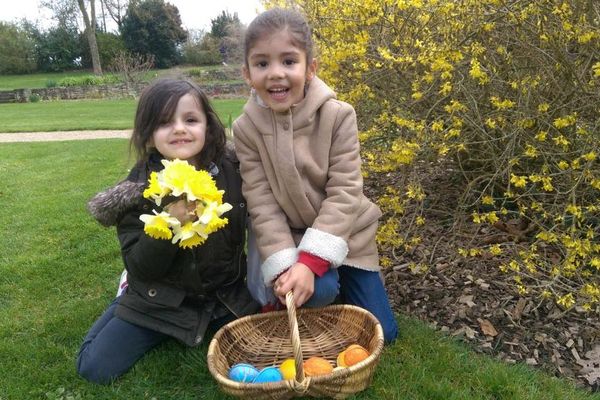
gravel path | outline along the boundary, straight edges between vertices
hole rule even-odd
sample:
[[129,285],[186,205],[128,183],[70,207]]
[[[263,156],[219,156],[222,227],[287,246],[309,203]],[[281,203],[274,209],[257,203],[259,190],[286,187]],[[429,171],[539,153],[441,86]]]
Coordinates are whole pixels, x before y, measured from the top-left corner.
[[45,132],[30,132],[8,133],[0,133],[0,143],[17,142],[44,141],[56,141],[79,140],[97,139],[116,138],[120,138],[129,139],[132,130],[96,130],[94,131],[67,131]]

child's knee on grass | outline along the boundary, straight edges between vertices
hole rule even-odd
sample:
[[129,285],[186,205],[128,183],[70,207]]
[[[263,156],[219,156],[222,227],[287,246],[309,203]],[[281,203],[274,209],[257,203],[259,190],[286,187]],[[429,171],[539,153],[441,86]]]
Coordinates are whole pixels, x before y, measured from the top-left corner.
[[108,368],[100,367],[96,359],[88,357],[88,354],[84,351],[79,356],[77,360],[77,371],[79,375],[90,382],[102,385],[107,385],[120,375],[117,374]]

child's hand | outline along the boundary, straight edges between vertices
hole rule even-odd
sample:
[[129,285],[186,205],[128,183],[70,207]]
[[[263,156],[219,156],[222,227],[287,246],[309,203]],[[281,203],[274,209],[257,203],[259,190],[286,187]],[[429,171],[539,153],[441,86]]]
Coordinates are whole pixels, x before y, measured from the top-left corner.
[[165,210],[173,217],[178,219],[183,226],[186,222],[194,221],[197,217],[194,212],[196,206],[195,202],[188,202],[183,199],[172,202],[166,206],[165,205]]
[[277,278],[274,284],[274,290],[275,294],[284,305],[285,303],[285,297],[288,291],[292,290],[293,291],[296,308],[302,306],[305,302],[309,300],[314,291],[314,281],[315,277],[313,272],[304,264],[300,263],[296,263]]

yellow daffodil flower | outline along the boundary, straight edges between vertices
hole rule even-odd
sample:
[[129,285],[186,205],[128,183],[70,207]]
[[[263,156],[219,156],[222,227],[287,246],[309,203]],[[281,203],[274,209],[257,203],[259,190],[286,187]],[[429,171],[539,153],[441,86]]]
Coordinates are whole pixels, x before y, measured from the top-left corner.
[[171,229],[172,228],[180,225],[179,221],[175,218],[172,217],[167,213],[163,211],[160,214],[153,210],[155,215],[143,214],[138,218],[145,223],[144,232],[154,239],[169,239],[173,236]]
[[177,159],[171,161],[162,159],[164,169],[159,172],[152,172],[148,181],[149,185],[144,191],[143,196],[154,201],[159,206],[163,198],[168,195],[184,198],[188,203],[196,202],[195,214],[199,217],[196,221],[187,223],[182,226],[179,220],[170,216],[168,212],[164,211],[159,214],[154,210],[154,215],[145,214],[139,217],[145,223],[144,232],[155,239],[172,239],[172,243],[179,243],[180,248],[192,248],[201,244],[207,239],[209,234],[225,226],[228,222],[228,218],[220,218],[222,214],[232,209],[232,205],[222,202],[224,191],[217,188],[216,183],[210,174],[206,171],[199,171],[185,161]]
[[157,172],[152,172],[149,179],[149,186],[144,190],[143,194],[144,198],[151,199],[160,207],[162,199],[172,191],[168,188],[162,186],[159,181],[159,176]]

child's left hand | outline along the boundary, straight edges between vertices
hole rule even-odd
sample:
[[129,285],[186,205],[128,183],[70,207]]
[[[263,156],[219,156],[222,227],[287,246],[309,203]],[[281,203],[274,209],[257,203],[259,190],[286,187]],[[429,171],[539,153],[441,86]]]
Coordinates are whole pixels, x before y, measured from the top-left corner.
[[173,202],[165,206],[165,210],[173,217],[178,219],[183,226],[186,222],[194,221],[197,217],[194,212],[196,206],[195,202],[187,202],[186,200],[182,199]]
[[285,296],[290,290],[293,291],[295,303],[296,307],[300,307],[307,301],[308,301],[314,292],[314,282],[315,276],[308,266],[302,263],[296,263],[279,276],[274,283],[274,292],[281,302],[281,303],[285,304]]

